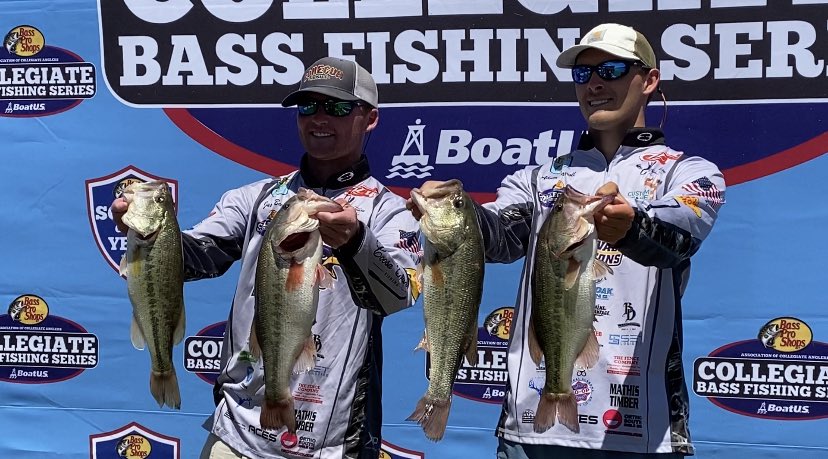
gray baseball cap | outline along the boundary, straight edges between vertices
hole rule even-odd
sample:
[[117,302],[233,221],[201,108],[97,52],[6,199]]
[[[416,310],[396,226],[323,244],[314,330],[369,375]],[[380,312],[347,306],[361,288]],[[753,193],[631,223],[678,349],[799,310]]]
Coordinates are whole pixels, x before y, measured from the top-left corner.
[[578,55],[583,51],[591,48],[601,50],[623,59],[636,60],[641,61],[647,68],[656,68],[656,59],[652,47],[643,34],[628,26],[611,23],[596,26],[582,37],[579,44],[569,48],[560,54],[556,63],[560,68],[570,68],[574,66]]
[[299,89],[289,94],[281,103],[284,107],[294,106],[306,93],[318,93],[346,101],[362,100],[374,107],[378,107],[378,93],[376,84],[370,73],[354,61],[333,57],[326,57],[318,60],[307,68],[300,84]]

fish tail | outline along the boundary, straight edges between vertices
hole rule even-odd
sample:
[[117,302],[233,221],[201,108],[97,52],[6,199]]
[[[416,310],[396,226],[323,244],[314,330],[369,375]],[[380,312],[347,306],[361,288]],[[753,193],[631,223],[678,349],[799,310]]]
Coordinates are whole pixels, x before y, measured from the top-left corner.
[[175,409],[180,409],[181,400],[179,388],[175,369],[171,367],[170,371],[159,372],[151,371],[150,378],[150,390],[153,396],[158,403],[160,408],[165,405]]
[[288,395],[287,397],[273,401],[266,398],[261,410],[260,419],[260,424],[263,429],[277,430],[285,426],[290,433],[296,434],[296,422],[294,408],[294,400],[292,396]]
[[543,392],[539,401],[534,420],[534,431],[538,433],[543,433],[555,424],[558,409],[559,395]]
[[542,433],[555,425],[556,419],[563,425],[575,433],[579,433],[579,429],[577,405],[574,393],[564,394],[557,394],[544,392],[540,399],[535,417],[534,426],[534,431],[538,433]]
[[427,396],[425,396],[418,401],[415,411],[406,419],[410,421],[415,421],[422,426],[426,436],[430,440],[436,442],[442,439],[444,435],[451,404],[451,400],[441,401],[434,400]]

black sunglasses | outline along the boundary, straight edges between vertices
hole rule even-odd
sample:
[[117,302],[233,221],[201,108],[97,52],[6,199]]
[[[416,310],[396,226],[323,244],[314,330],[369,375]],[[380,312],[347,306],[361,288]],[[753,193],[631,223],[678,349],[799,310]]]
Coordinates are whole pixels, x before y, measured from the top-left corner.
[[358,101],[343,101],[331,99],[328,99],[324,101],[310,100],[299,102],[297,105],[299,115],[308,116],[316,114],[321,104],[326,114],[337,117],[344,117],[349,115],[356,106],[363,106],[364,104]]
[[607,81],[617,80],[628,74],[632,66],[639,66],[646,68],[642,63],[638,61],[608,60],[594,66],[581,64],[572,67],[572,75],[573,81],[577,84],[584,84],[589,81],[593,72],[597,73],[600,78]]

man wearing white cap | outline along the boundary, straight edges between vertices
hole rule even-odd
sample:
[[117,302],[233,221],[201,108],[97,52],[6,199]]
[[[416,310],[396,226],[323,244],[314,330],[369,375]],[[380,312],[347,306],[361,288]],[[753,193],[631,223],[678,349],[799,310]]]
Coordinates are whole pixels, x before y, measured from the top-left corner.
[[[577,100],[588,126],[576,150],[539,167],[519,171],[503,179],[495,201],[478,207],[488,262],[510,263],[525,258],[512,327],[508,359],[509,382],[498,427],[498,459],[580,458],[635,458],[651,454],[666,459],[694,453],[688,430],[688,398],[681,359],[682,336],[680,300],[688,281],[690,259],[712,228],[724,199],[725,184],[721,173],[713,163],[666,147],[662,130],[645,127],[645,106],[659,87],[660,75],[652,48],[644,36],[628,26],[604,23],[589,31],[578,44],[560,54],[556,65],[571,69]],[[589,368],[574,367],[571,391],[558,394],[543,394],[545,367],[532,361],[529,350],[532,309],[532,276],[538,231],[567,185],[585,194],[614,195],[613,200],[595,215],[600,259],[613,270],[597,280],[595,331],[598,360]],[[539,408],[541,397],[550,397],[558,403],[550,418]]]
[[[216,410],[205,425],[210,432],[200,459],[272,458],[377,459],[380,455],[382,414],[381,401],[382,354],[382,318],[412,305],[418,294],[417,284],[411,281],[420,258],[417,248],[419,225],[405,209],[405,201],[372,177],[364,151],[366,136],[378,125],[378,91],[371,74],[354,61],[326,56],[307,67],[298,89],[284,99],[283,106],[296,106],[298,134],[305,151],[297,171],[261,180],[226,192],[204,220],[182,234],[186,280],[195,280],[220,276],[238,259],[242,263],[223,343],[220,374],[214,388]],[[343,203],[343,211],[316,213],[323,242],[323,266],[332,272],[333,286],[319,291],[318,308],[312,331],[316,349],[315,366],[311,371],[293,375],[289,383],[295,417],[295,433],[285,427],[263,428],[260,421],[264,395],[264,372],[261,359],[251,356],[249,340],[255,309],[254,280],[259,249],[272,218],[301,187]],[[125,230],[120,220],[129,205],[120,197],[111,205],[116,223]]]

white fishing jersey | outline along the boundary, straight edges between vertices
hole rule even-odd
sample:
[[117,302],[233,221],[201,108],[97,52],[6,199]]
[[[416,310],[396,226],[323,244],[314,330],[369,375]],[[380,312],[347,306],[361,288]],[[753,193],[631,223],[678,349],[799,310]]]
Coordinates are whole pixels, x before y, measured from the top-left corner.
[[[309,457],[325,459],[377,457],[380,447],[382,350],[381,325],[383,317],[412,305],[419,291],[413,278],[419,259],[419,231],[417,222],[405,208],[405,201],[370,176],[364,156],[361,162],[330,179],[326,184],[312,183],[300,173],[260,181],[225,193],[207,218],[186,233],[184,243],[186,274],[189,280],[220,275],[237,259],[242,259],[241,271],[225,333],[222,355],[222,367],[215,389],[217,407],[209,423],[210,430],[228,444],[246,456],[254,458],[298,458]],[[362,230],[362,238],[337,249],[324,246],[323,265],[333,275],[334,287],[320,290],[317,317],[312,329],[317,349],[316,367],[309,372],[292,376],[290,388],[294,398],[297,432],[293,436],[283,428],[277,431],[262,429],[259,420],[264,394],[263,363],[250,354],[249,339],[255,307],[254,288],[257,257],[267,225],[284,203],[297,192],[300,186],[355,207]]]
[[[662,131],[654,129],[630,129],[619,150],[609,163],[585,133],[577,150],[541,166],[524,169],[504,178],[495,201],[478,207],[489,262],[509,263],[525,256],[512,325],[508,359],[509,380],[497,435],[514,442],[644,453],[693,453],[688,426],[688,397],[682,366],[681,298],[689,276],[690,258],[711,230],[724,199],[725,182],[716,165],[699,157],[687,156],[664,145]],[[635,210],[634,224],[625,237],[613,246],[599,240],[598,256],[613,272],[596,280],[595,331],[600,347],[598,363],[591,369],[574,368],[572,385],[578,405],[580,433],[574,433],[559,423],[542,434],[533,432],[534,417],[545,379],[545,368],[533,362],[528,351],[527,333],[532,307],[531,283],[538,230],[567,184],[588,195],[609,181],[617,183],[620,191]]]

